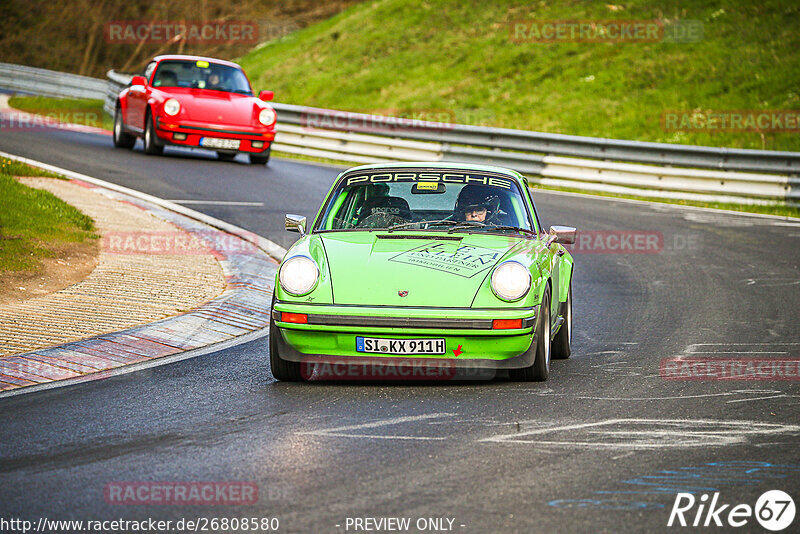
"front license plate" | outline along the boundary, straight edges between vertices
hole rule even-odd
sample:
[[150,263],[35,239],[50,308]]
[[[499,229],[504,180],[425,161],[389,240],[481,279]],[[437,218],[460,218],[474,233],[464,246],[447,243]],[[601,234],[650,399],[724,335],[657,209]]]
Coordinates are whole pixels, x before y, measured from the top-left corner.
[[356,337],[356,350],[359,352],[370,353],[408,355],[409,354],[445,354],[445,338],[429,339],[393,339],[361,337]]
[[209,148],[226,149],[238,150],[240,145],[240,140],[232,139],[228,139],[208,137],[203,137],[200,141],[200,146]]

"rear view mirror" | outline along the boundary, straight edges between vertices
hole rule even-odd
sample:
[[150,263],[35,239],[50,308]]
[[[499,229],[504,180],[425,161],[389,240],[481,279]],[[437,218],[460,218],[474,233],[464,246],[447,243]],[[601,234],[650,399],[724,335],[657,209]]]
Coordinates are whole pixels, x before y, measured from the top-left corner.
[[142,86],[146,86],[147,82],[145,77],[140,75],[135,75],[131,80],[131,86],[136,86],[134,85]]
[[293,232],[298,232],[302,235],[305,235],[305,230],[307,221],[306,217],[298,215],[292,214],[285,214],[285,230]]
[[272,91],[264,90],[259,93],[259,98],[264,101],[269,101],[273,100],[274,96],[274,92]]
[[550,226],[550,236],[556,241],[562,244],[571,244],[575,243],[576,234],[577,230],[575,227],[561,226]]

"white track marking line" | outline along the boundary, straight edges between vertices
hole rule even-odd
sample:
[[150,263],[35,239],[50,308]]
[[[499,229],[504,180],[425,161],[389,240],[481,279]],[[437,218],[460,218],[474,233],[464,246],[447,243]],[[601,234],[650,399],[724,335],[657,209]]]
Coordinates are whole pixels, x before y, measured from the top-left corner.
[[391,439],[410,440],[431,441],[448,439],[443,437],[410,436],[390,435],[352,434],[347,431],[376,428],[405,423],[410,422],[415,422],[430,419],[455,416],[457,414],[451,413],[433,413],[415,416],[405,416],[387,419],[371,422],[325,429],[299,432],[299,434],[332,437],[341,437],[365,439]]
[[544,392],[536,392],[535,395],[540,396],[555,396],[574,397],[575,399],[609,401],[617,402],[624,401],[640,402],[645,401],[682,400],[696,398],[725,397],[754,394],[757,395],[769,395],[760,397],[739,399],[726,401],[726,403],[743,402],[753,401],[774,398],[786,397],[791,398],[800,396],[790,395],[780,390],[734,390],[734,391],[718,393],[689,395],[682,395],[658,397],[606,397],[582,395],[577,395],[566,393]]
[[169,202],[186,205],[216,205],[239,206],[264,206],[264,202],[235,201],[213,200],[180,200],[170,199]]
[[[794,351],[796,347],[800,347],[800,342],[754,342],[750,343],[742,342],[732,342],[728,343],[697,343],[687,345],[682,354],[675,357],[677,359],[693,355],[711,355],[715,354],[724,355],[787,355]],[[724,349],[729,350],[712,350],[715,348]],[[777,350],[762,350],[773,348]]]
[[320,433],[308,432],[307,434],[322,436],[329,436],[338,437],[378,439],[387,439],[410,440],[430,441],[431,440],[444,440],[448,438],[442,437],[409,436],[381,435],[375,435],[371,434],[367,435],[357,434],[335,433]]
[[[574,447],[588,449],[650,449],[731,445],[748,441],[745,435],[766,435],[795,432],[800,432],[800,426],[765,423],[753,421],[697,420],[618,419],[611,419],[601,422],[577,424],[538,429],[508,434],[499,434],[477,441],[511,444],[543,445],[549,447]],[[519,439],[566,431],[571,439],[567,440]],[[583,431],[588,435],[585,441],[575,441],[576,431]],[[608,436],[609,442],[593,441],[597,436]],[[639,429],[643,425],[660,426],[660,428],[647,427]],[[619,441],[620,437],[628,437],[629,441]],[[601,428],[609,426],[613,427],[608,429]]]
[[687,354],[787,354],[790,352],[784,351],[694,351]]
[[731,342],[727,343],[698,343],[689,345],[688,347],[707,346],[782,346],[786,345],[791,346],[795,346],[800,345],[800,342],[754,342],[750,343],[744,342]]
[[764,400],[776,398],[787,398],[792,396],[785,394],[777,395],[763,397],[749,398],[730,400],[726,401],[726,403],[752,402],[753,401]]

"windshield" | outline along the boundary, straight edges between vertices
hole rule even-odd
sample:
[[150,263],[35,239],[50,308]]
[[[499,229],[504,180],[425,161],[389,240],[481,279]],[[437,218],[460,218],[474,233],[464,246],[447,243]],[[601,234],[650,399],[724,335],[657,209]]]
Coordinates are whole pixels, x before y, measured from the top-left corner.
[[386,171],[379,169],[366,174],[358,174],[345,177],[333,193],[315,230],[322,231],[381,230],[497,232],[532,231],[531,219],[517,183],[508,177],[486,173],[439,171],[416,171],[396,170]]
[[160,63],[153,79],[152,87],[177,87],[196,88],[245,94],[252,95],[252,90],[246,77],[240,69],[233,67],[200,60],[196,61],[182,60],[165,60]]

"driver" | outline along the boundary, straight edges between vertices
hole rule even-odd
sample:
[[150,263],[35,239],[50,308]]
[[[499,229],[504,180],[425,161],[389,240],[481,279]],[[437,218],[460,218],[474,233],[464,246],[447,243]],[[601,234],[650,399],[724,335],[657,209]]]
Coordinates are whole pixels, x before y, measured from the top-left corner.
[[207,79],[207,83],[206,88],[211,89],[223,89],[220,76],[217,72],[212,72]]
[[465,221],[472,221],[487,224],[498,224],[497,222],[505,213],[500,208],[500,197],[494,188],[483,186],[471,185],[467,185],[460,192],[456,201],[454,212],[454,216],[456,220]]

